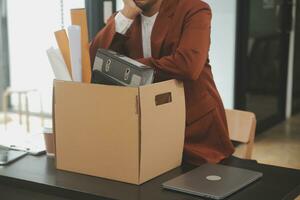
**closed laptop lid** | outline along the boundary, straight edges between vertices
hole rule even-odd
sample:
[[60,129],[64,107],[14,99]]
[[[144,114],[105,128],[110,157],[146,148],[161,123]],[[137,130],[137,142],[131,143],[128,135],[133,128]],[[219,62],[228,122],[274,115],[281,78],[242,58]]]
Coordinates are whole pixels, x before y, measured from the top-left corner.
[[215,199],[222,199],[228,196],[246,186],[256,180],[262,177],[263,173],[238,168],[221,165],[213,164],[205,164],[189,172],[171,180],[162,184],[164,188],[186,193],[199,196],[207,197]]

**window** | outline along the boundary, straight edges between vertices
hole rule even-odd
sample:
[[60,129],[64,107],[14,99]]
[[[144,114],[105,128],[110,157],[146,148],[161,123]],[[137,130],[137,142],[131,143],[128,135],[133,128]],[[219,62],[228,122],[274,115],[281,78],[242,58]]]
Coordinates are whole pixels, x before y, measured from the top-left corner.
[[[45,51],[52,46],[57,47],[54,35],[54,31],[61,29],[61,0],[9,0],[7,2],[8,24],[9,46],[10,54],[9,58],[10,66],[10,80],[12,88],[27,88],[38,89],[42,94],[45,112],[51,113],[52,107],[52,85],[54,76]],[[63,12],[65,28],[71,24],[70,13],[70,8],[83,8],[85,4],[85,0],[64,0]],[[38,98],[32,96],[29,100],[29,108],[31,112],[39,111],[39,107]],[[16,99],[12,98],[12,106],[16,106]]]

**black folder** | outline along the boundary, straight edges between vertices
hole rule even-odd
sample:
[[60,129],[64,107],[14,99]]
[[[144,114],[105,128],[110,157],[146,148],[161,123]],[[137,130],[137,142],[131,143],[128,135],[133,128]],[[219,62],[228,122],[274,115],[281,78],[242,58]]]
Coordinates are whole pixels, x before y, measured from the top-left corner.
[[92,78],[92,83],[104,84],[109,85],[117,85],[124,86],[137,87],[153,83],[154,75],[154,69],[150,67],[136,61],[130,58],[113,51],[105,49],[98,49],[93,67]]

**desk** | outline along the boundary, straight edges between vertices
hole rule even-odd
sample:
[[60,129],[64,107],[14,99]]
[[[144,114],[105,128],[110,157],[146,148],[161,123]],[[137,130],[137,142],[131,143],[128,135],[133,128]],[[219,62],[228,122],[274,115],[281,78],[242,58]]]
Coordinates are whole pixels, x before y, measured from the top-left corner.
[[[133,185],[68,172],[56,170],[54,164],[54,158],[50,158],[46,156],[35,157],[31,156],[27,156],[8,166],[0,168],[0,195],[1,199],[18,199],[27,200],[41,199],[45,200],[92,199],[111,199],[134,200],[198,200],[203,198],[165,190],[161,188],[161,183],[173,178],[194,168],[193,166],[185,165],[164,174],[140,186]],[[252,161],[243,160],[234,158],[227,160],[222,164],[258,171],[264,173],[264,177],[246,188],[231,196],[227,199],[234,200],[240,199],[245,200],[263,200],[292,199],[300,194],[300,171],[296,170],[260,164]]]

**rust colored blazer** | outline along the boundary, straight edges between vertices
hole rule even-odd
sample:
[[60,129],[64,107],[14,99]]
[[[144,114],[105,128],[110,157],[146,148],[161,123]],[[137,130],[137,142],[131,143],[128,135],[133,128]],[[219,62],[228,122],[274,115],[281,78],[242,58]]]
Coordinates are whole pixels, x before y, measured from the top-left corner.
[[156,81],[161,81],[173,78],[184,81],[186,104],[186,127],[184,153],[184,161],[197,165],[207,162],[216,163],[229,156],[233,153],[234,149],[228,135],[228,131],[224,108],[220,97],[214,82],[213,77],[209,63],[208,55],[210,44],[211,14],[210,7],[205,3],[199,0],[164,0],[162,4],[153,29],[151,37],[152,58],[143,58],[141,26],[141,19],[139,15],[135,20],[125,36],[115,32],[115,26],[114,15],[110,18],[107,24],[97,35],[92,42],[90,47],[91,63],[94,63],[94,59],[98,48],[109,48],[139,61],[149,66],[153,67],[156,71]]

